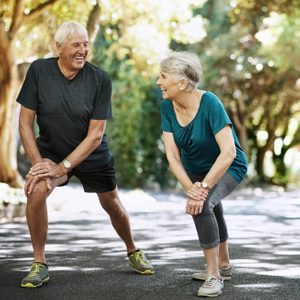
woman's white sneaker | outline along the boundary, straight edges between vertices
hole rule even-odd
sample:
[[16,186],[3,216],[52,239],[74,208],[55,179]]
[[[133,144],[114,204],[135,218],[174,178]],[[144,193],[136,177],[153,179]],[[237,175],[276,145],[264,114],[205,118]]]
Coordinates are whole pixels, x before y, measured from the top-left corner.
[[224,288],[224,283],[222,278],[219,279],[213,276],[209,276],[205,281],[203,285],[199,288],[197,296],[204,297],[215,297],[219,296],[222,292],[223,286]]
[[[232,267],[230,264],[229,266],[223,267],[219,267],[219,271],[221,276],[222,276],[224,281],[229,280],[231,280],[232,274]],[[206,280],[208,276],[207,269],[207,265],[205,265],[205,269],[193,274],[192,275],[192,279],[197,280]]]

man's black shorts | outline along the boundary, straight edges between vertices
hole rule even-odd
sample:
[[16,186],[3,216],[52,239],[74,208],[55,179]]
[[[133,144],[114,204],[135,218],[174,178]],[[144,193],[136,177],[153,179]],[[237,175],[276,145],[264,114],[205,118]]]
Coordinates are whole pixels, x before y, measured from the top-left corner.
[[[112,156],[108,163],[102,164],[100,160],[97,167],[97,160],[90,163],[91,164],[90,168],[85,162],[84,168],[77,166],[68,173],[68,180],[60,186],[67,185],[70,179],[73,175],[79,179],[83,186],[85,192],[89,192],[102,193],[111,191],[116,188],[116,181],[114,165],[114,160]],[[54,154],[50,152],[40,148],[40,152],[43,158],[48,158],[56,163],[63,161]]]

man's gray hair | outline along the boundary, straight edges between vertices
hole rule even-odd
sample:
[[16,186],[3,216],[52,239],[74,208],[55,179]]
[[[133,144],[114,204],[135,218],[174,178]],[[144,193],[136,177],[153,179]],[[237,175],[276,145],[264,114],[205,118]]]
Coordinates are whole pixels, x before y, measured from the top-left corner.
[[184,51],[171,51],[169,55],[164,59],[160,63],[161,72],[167,73],[173,75],[178,81],[183,79],[187,80],[188,84],[186,91],[192,91],[196,90],[202,78],[202,69],[200,61],[198,57],[195,53]]
[[86,35],[88,38],[88,33],[85,27],[81,24],[77,22],[73,21],[69,21],[61,24],[57,30],[54,37],[55,42],[63,46],[67,43],[69,36],[71,36],[75,34],[79,34]]

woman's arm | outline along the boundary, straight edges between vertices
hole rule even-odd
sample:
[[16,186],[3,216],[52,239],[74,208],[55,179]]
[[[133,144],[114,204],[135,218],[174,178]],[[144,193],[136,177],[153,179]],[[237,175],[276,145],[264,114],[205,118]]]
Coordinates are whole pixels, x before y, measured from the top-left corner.
[[191,181],[184,168],[181,161],[179,151],[174,139],[173,133],[163,131],[163,140],[165,145],[166,153],[167,158],[169,163],[169,166],[172,172],[181,184],[188,197],[195,200],[205,200],[208,194],[207,190],[202,188],[198,189],[195,191],[193,182]]
[[173,133],[164,131],[163,134],[163,140],[165,147],[167,159],[169,163],[169,166],[172,172],[181,184],[184,190],[187,192],[193,185],[192,181],[189,178],[181,162],[179,151],[177,146],[174,140]]
[[194,185],[188,176],[181,162],[180,157],[179,151],[174,140],[173,134],[168,132],[163,132],[163,140],[165,145],[166,153],[170,168],[172,172],[179,181],[184,189],[188,197],[186,205],[186,213],[187,213],[193,216],[200,214],[202,211],[203,203],[206,199],[208,195],[208,191],[202,188],[195,190]]
[[232,163],[236,156],[236,149],[232,132],[230,125],[226,125],[223,129],[218,132],[215,136],[217,143],[220,149],[220,153],[210,170],[206,175],[203,181],[205,181],[211,189],[215,185],[226,172]]

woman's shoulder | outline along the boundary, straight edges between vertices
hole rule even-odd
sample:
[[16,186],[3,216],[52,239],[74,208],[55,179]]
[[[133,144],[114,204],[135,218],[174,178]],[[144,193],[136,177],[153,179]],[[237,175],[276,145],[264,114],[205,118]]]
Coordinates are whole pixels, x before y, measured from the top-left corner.
[[203,97],[209,99],[216,100],[220,101],[219,97],[214,93],[212,91],[206,90],[204,91],[203,92]]
[[206,104],[210,106],[211,105],[219,105],[221,104],[222,106],[222,102],[218,96],[214,93],[210,91],[205,91],[202,97],[202,101],[203,99],[205,103],[206,101]]

